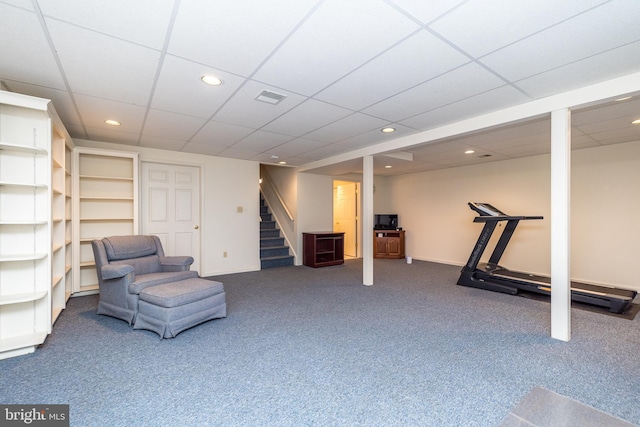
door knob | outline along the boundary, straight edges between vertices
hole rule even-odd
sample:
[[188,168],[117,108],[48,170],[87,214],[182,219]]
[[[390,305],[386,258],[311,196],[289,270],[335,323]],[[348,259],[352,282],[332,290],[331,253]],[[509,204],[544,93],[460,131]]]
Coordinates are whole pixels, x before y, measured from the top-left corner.
[[194,225],[194,229],[197,229],[195,230],[199,229],[199,226],[198,225]]

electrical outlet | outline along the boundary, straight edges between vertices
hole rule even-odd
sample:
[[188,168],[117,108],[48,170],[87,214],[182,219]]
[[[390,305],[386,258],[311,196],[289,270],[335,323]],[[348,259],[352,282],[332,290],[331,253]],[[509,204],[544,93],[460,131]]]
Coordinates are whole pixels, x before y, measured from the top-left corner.
[[240,213],[244,212],[243,211],[243,207],[242,206],[238,206],[237,208],[237,212]]
[[223,253],[223,257],[226,258],[228,256],[227,251],[224,251]]

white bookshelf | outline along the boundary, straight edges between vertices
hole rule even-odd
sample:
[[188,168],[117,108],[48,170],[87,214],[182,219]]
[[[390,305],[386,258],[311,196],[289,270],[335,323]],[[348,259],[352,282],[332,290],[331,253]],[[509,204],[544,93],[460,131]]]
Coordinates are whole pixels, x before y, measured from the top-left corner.
[[64,263],[67,245],[65,241],[66,227],[64,207],[66,195],[64,147],[72,147],[72,142],[49,101],[0,90],[0,359],[21,355],[35,351],[36,346],[43,343],[57,317],[64,308],[68,295],[64,291],[71,269],[66,273]]
[[74,151],[74,161],[73,216],[74,220],[73,257],[74,283],[73,292],[84,294],[95,293],[99,290],[93,253],[91,245],[92,240],[109,236],[138,234],[138,154],[134,153],[78,147]]

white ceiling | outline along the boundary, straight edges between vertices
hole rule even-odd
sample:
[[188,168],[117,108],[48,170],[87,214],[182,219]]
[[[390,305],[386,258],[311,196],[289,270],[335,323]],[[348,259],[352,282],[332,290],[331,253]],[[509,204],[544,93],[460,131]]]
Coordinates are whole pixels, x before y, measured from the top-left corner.
[[[76,138],[275,163],[280,160],[298,166],[491,112],[640,71],[640,0],[268,0],[0,0],[0,80],[9,90],[51,99],[72,137]],[[413,154],[413,162],[376,155],[376,173],[389,175],[539,154],[549,152],[549,119],[538,119],[403,150]],[[576,111],[573,116],[573,146],[578,148],[640,140],[640,127],[629,124],[640,116],[640,96],[627,101],[609,103]],[[277,106],[254,100],[263,89],[287,96]],[[225,84],[217,87],[206,86],[199,80],[204,73],[219,76]],[[348,162],[325,172],[343,173],[361,169],[361,162]],[[123,125],[114,128],[103,123],[107,119],[118,119]],[[390,135],[379,130],[388,125],[397,129]],[[462,154],[468,147],[476,150],[472,156]]]

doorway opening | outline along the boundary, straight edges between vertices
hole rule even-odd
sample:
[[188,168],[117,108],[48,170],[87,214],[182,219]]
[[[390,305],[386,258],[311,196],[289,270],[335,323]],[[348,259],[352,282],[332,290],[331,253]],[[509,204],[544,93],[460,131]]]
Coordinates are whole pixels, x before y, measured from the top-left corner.
[[353,258],[357,258],[361,256],[359,245],[361,240],[360,221],[360,182],[342,181],[334,180],[333,185],[333,232],[344,232],[344,253],[345,259]]

